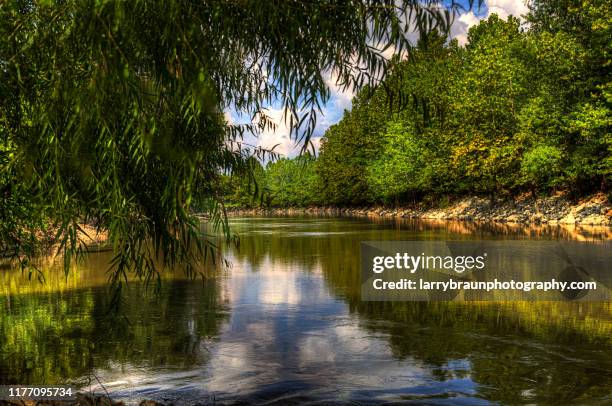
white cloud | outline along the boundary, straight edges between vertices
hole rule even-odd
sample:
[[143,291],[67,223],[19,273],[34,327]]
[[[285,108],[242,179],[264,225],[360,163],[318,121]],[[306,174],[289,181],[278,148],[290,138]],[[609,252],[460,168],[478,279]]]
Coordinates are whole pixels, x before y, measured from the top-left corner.
[[319,137],[312,137],[311,140],[310,140],[314,147],[317,152],[317,154],[320,148],[321,140],[323,138]]
[[351,107],[351,101],[355,94],[355,90],[351,87],[347,88],[343,88],[339,83],[339,79],[337,75],[331,72],[327,72],[324,76],[325,84],[329,87],[330,91],[330,99],[327,104],[332,103],[337,108],[345,109]]
[[488,9],[488,16],[494,13],[499,15],[501,18],[506,19],[510,15],[517,17],[521,17],[522,15],[527,14],[529,10],[524,0],[486,0],[486,4]]
[[284,156],[288,156],[295,152],[297,145],[296,140],[290,137],[289,115],[285,118],[285,109],[281,108],[280,109],[268,108],[265,112],[269,119],[276,124],[276,128],[266,129],[259,134],[256,145],[265,149],[270,149],[274,148],[274,152],[275,152]]
[[467,40],[467,33],[471,27],[478,24],[482,19],[486,19],[493,14],[497,14],[500,18],[505,19],[510,15],[520,18],[523,15],[527,14],[529,10],[524,0],[485,0],[484,2],[487,10],[486,14],[477,15],[472,11],[462,14],[456,18],[451,28],[450,36],[457,39],[460,45],[464,45]]
[[[257,138],[248,136],[245,141],[266,149],[270,149],[276,146],[273,151],[284,156],[291,157],[299,155],[302,145],[295,137],[290,137],[289,114],[285,121],[285,109],[281,108],[269,108],[264,112],[276,125],[275,129],[271,128],[261,132]],[[325,105],[322,112],[318,113],[316,126],[311,141],[317,153],[319,149],[320,139],[328,127],[338,122],[342,117],[344,111],[351,108],[351,101],[355,94],[354,89],[350,88],[345,89],[338,83],[337,76],[327,72],[325,76],[325,82],[330,90],[330,97]]]
[[450,37],[457,39],[460,45],[464,45],[467,41],[467,34],[470,28],[475,25],[478,24],[481,18],[475,15],[472,11],[463,14],[455,19],[451,28]]

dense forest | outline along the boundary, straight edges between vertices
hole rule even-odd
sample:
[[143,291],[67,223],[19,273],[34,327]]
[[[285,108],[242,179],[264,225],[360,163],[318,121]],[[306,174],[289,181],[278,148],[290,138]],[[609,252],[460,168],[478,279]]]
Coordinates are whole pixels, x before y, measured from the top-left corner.
[[537,195],[561,190],[577,196],[596,191],[608,191],[612,172],[612,144],[610,104],[612,100],[610,75],[611,3],[597,0],[583,2],[582,7],[573,7],[574,1],[535,1],[524,22],[511,16],[504,20],[494,14],[470,29],[464,46],[434,31],[423,37],[405,60],[395,59],[389,75],[379,85],[361,89],[353,99],[351,111],[346,111],[341,121],[327,130],[323,137],[318,157],[303,155],[293,159],[284,158],[262,165],[256,160],[251,161],[253,177],[225,177],[225,196],[229,206],[254,207],[283,207],[317,205],[403,204],[466,194],[481,194],[495,198],[527,192]]

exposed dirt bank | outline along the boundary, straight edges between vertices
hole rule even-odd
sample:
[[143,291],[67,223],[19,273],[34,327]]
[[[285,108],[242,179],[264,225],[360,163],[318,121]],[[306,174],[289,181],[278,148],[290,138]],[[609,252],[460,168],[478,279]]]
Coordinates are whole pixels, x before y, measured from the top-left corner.
[[489,199],[475,196],[462,198],[451,202],[444,207],[427,207],[420,205],[400,208],[378,207],[343,208],[335,207],[318,207],[275,209],[228,209],[228,214],[233,216],[246,215],[279,214],[330,214],[377,217],[398,217],[439,220],[488,221],[503,223],[565,225],[577,225],[612,226],[612,206],[604,193],[600,193],[574,202],[561,194],[554,196],[534,198],[529,195],[520,196],[516,198],[491,204]]
[[79,231],[79,239],[89,246],[102,246],[107,244],[108,240],[108,232],[104,230],[99,231],[94,227],[90,225],[84,224],[80,225],[82,231]]
[[[80,228],[77,232],[77,239],[82,243],[88,247],[88,249],[100,249],[104,247],[108,244],[108,232],[103,229],[99,230],[94,226],[83,223],[78,224]],[[45,232],[47,233],[40,233],[39,239],[43,241],[55,251],[60,245],[61,238],[56,239],[57,229],[51,228]]]

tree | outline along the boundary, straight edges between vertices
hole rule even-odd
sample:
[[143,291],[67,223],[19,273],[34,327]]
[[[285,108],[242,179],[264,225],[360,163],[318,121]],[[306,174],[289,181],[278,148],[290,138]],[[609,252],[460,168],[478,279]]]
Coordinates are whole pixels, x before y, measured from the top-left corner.
[[566,161],[563,169],[564,175],[573,189],[579,193],[596,188],[605,189],[612,175],[612,112],[610,106],[612,102],[612,86],[610,78],[610,49],[609,42],[612,35],[612,7],[609,2],[602,0],[584,0],[577,2],[566,0],[535,0],[530,6],[531,10],[528,19],[533,32],[532,39],[538,48],[538,57],[535,66],[539,73],[539,81],[546,85],[545,94],[549,95],[540,103],[555,119],[548,121],[555,126],[558,146],[565,151]]
[[315,168],[315,162],[314,157],[307,155],[303,155],[293,159],[285,158],[269,163],[266,168],[266,192],[269,196],[270,205],[278,207],[304,207],[318,203],[318,188],[319,180]]
[[524,30],[519,20],[513,17],[503,20],[494,14],[469,30],[467,43],[464,48],[433,31],[421,37],[417,48],[412,49],[408,61],[394,61],[389,75],[376,87],[358,94],[352,111],[346,113],[341,122],[326,132],[317,166],[321,178],[324,201],[336,204],[377,203],[399,203],[417,197],[427,198],[446,194],[484,193],[491,195],[516,193],[524,191],[545,192],[553,188],[563,188],[581,194],[607,189],[612,171],[612,115],[610,111],[612,96],[607,58],[609,33],[608,5],[598,1],[583,1],[582,9],[567,1],[537,2],[529,17],[533,29]]
[[[258,207],[263,203],[267,193],[265,168],[262,165],[256,158],[252,157],[247,159],[247,163],[250,169],[243,173],[230,173],[222,176],[223,192],[223,202],[226,207],[234,207],[247,208]],[[206,208],[205,201],[204,204],[201,210]]]
[[385,144],[382,152],[376,160],[369,165],[369,173],[368,180],[376,199],[392,203],[404,200],[407,195],[418,195],[428,189],[431,183],[432,173],[428,164],[429,152],[424,145],[424,140],[417,135],[404,125],[400,123],[391,123],[384,137]]
[[[449,9],[439,8],[437,2],[377,0],[349,1],[279,1],[262,5],[261,1],[230,1],[196,2],[173,0],[161,2],[104,0],[95,2],[83,0],[53,1],[13,0],[0,5],[0,129],[3,175],[1,212],[12,217],[0,226],[3,250],[14,250],[18,259],[32,254],[19,235],[23,231],[33,237],[44,221],[56,226],[67,262],[80,249],[77,233],[80,221],[90,221],[107,230],[115,251],[113,282],[118,287],[130,270],[150,281],[157,273],[156,258],[165,266],[184,264],[189,275],[197,271],[196,263],[213,245],[199,239],[198,224],[189,212],[192,200],[208,201],[207,210],[217,222],[221,220],[222,173],[246,174],[248,151],[240,147],[242,132],[271,126],[261,107],[276,99],[285,106],[293,133],[307,142],[315,126],[320,104],[330,96],[322,75],[330,70],[344,86],[358,86],[379,81],[386,71],[386,61],[380,50],[392,45],[400,51],[408,45],[406,25],[426,32],[436,26],[446,30],[457,4]],[[227,125],[222,114],[229,105],[260,118],[257,126],[241,127]],[[19,197],[27,220],[16,219],[20,212],[9,212],[6,206]]]
[[522,181],[531,187],[534,194],[537,187],[547,187],[554,186],[559,178],[557,178],[561,171],[562,154],[559,149],[553,146],[545,145],[538,145],[524,154],[521,163],[521,174],[524,176]]
[[421,197],[425,194],[440,190],[448,173],[448,153],[440,136],[442,129],[446,126],[449,103],[448,91],[457,67],[458,60],[456,40],[447,45],[445,36],[434,31],[421,37],[416,48],[412,52],[408,61],[398,61],[384,83],[387,88],[391,88],[391,95],[403,99],[399,104],[399,109],[393,109],[387,123],[386,131],[381,132],[382,145],[380,154],[368,164],[368,180],[374,199],[396,203]]
[[513,185],[513,175],[517,172],[515,166],[520,151],[514,139],[518,123],[517,116],[529,95],[530,83],[525,56],[526,48],[525,36],[521,33],[519,20],[510,16],[506,22],[494,14],[469,30],[461,71],[450,90],[452,95],[451,114],[452,120],[450,130],[454,139],[454,145],[451,159],[470,189],[477,192],[494,194]]
[[389,115],[389,105],[384,90],[380,88],[372,94],[370,88],[365,88],[354,98],[352,111],[346,112],[342,120],[337,124],[330,127],[326,132],[321,142],[320,155],[317,161],[317,171],[322,183],[322,199],[331,204],[343,204],[354,205],[372,202],[367,175],[367,165],[379,155],[382,142],[379,135],[384,128]]

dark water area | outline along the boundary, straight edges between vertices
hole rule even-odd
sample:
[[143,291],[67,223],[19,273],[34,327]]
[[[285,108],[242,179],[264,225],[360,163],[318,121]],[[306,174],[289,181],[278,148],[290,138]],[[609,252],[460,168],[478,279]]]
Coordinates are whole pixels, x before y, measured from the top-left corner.
[[460,223],[313,217],[277,217],[273,218],[234,218],[230,223],[241,239],[240,247],[223,247],[223,253],[232,266],[215,271],[205,280],[185,280],[179,272],[165,274],[160,292],[145,289],[135,280],[124,293],[121,315],[107,314],[111,297],[105,284],[110,252],[92,253],[65,278],[58,264],[42,263],[48,281],[42,285],[11,269],[0,269],[0,384],[73,384],[85,391],[109,392],[112,397],[131,403],[146,399],[177,403],[266,404],[398,404],[612,404],[612,302],[364,302],[360,297],[359,242],[367,240],[430,240],[519,239],[527,241],[580,239],[596,245],[609,237],[605,231],[576,235],[560,229],[517,229]]

